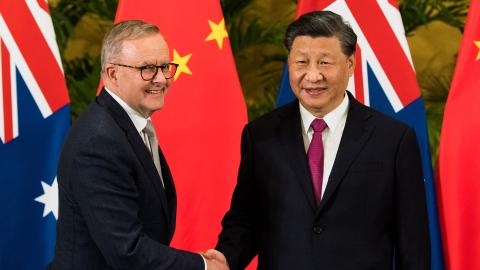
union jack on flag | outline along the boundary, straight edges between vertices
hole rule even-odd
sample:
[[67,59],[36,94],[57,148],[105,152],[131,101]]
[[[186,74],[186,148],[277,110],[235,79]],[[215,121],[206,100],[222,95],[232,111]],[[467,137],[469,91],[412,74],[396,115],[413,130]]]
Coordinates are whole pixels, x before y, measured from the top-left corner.
[[63,73],[60,56],[46,0],[0,0],[0,185],[0,203],[3,216],[0,222],[0,269],[43,269],[52,258],[55,240],[55,226],[58,213],[58,192],[56,180],[56,168],[62,143],[70,124],[70,110],[68,93]]
[[[342,16],[350,25],[357,35],[357,43],[356,58],[357,66],[347,88],[360,102],[406,123],[415,129],[421,150],[425,183],[431,241],[432,263],[432,269],[438,270],[444,269],[439,230],[430,153],[426,125],[425,108],[416,79],[415,73],[401,17],[396,0],[368,0],[364,1],[352,0],[299,0],[297,15],[299,15],[316,10],[329,10]],[[281,84],[277,105],[282,105],[294,99],[288,77],[288,68],[285,69]]]

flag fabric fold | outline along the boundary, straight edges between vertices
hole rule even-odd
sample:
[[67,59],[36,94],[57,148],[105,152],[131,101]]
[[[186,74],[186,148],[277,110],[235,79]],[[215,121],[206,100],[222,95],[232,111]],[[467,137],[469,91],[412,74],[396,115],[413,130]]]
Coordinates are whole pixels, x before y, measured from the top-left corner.
[[480,111],[480,0],[471,0],[470,5],[453,79],[445,108],[440,141],[439,156],[439,176],[437,188],[446,266],[447,269],[469,270],[480,269],[480,258],[477,253],[480,245],[480,164],[477,159],[480,152],[479,138],[480,134],[480,122],[478,118]]
[[4,217],[0,223],[0,269],[42,269],[52,260],[55,241],[55,227],[58,216],[58,190],[56,178],[57,163],[63,141],[70,124],[70,112],[69,99],[53,26],[46,1],[29,1],[1,0],[0,5],[0,182],[2,186],[0,190],[0,203]]

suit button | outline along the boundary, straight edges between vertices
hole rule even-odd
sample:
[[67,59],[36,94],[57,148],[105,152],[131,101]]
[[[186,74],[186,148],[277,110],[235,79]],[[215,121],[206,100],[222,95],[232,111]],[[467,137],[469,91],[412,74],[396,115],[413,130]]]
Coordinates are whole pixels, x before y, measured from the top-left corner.
[[316,224],[313,228],[314,233],[319,234],[321,234],[324,230],[324,229],[317,225]]

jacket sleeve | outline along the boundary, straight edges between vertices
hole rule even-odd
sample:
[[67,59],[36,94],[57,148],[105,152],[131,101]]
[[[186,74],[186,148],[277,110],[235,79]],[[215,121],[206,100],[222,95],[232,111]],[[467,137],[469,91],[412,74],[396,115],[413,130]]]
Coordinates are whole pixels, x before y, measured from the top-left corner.
[[139,211],[139,194],[137,189],[135,172],[132,168],[132,162],[139,162],[133,159],[129,145],[104,135],[99,135],[91,138],[81,147],[74,160],[73,164],[74,168],[70,168],[71,188],[78,207],[83,217],[90,234],[109,266],[114,269],[204,269],[204,263],[200,255],[175,249],[162,244],[150,238],[144,233],[141,222],[138,217]]
[[241,152],[241,159],[238,176],[238,180],[232,198],[230,210],[226,214],[222,221],[222,231],[219,236],[219,241],[216,248],[225,255],[229,264],[230,270],[244,269],[250,262],[258,252],[258,219],[258,194],[256,193],[255,182],[254,165],[253,144],[251,135],[247,124],[242,133]]
[[408,128],[401,140],[398,148],[396,160],[395,181],[395,210],[396,228],[395,232],[396,238],[395,254],[396,260],[396,269],[423,270],[430,270],[430,245],[429,238],[428,221],[425,196],[424,181],[421,158],[415,132],[410,128]]

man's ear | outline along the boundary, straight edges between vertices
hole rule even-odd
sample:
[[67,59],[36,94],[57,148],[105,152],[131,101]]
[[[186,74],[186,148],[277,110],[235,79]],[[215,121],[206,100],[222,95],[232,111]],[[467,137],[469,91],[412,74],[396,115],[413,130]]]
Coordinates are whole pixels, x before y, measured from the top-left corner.
[[356,56],[354,52],[352,55],[348,57],[347,62],[349,72],[349,76],[352,76],[354,72],[356,65]]
[[104,80],[106,79],[110,81],[115,82],[117,81],[117,70],[116,66],[115,66],[111,64],[106,64],[104,68]]

